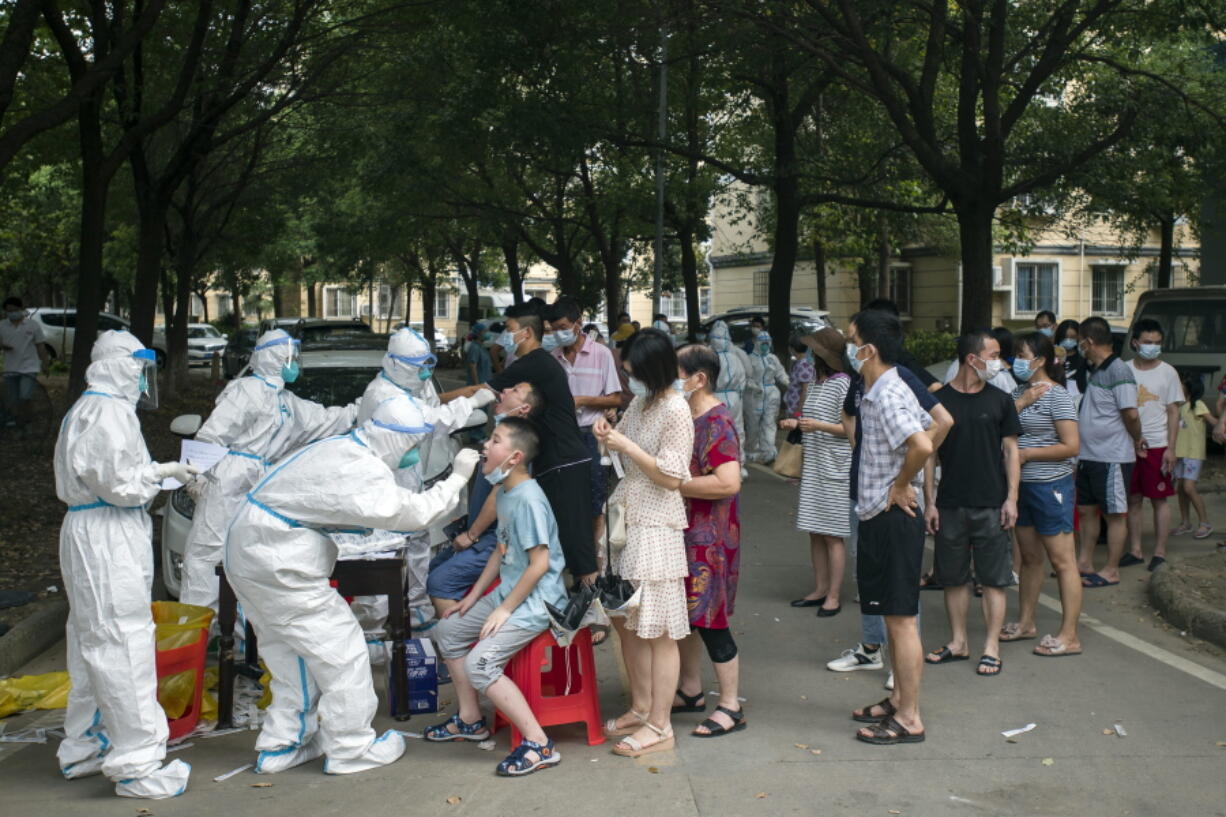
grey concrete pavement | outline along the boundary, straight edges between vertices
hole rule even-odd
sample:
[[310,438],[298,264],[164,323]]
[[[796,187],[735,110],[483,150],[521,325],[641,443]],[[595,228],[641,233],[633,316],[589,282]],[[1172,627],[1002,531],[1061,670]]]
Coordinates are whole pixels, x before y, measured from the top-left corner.
[[[176,755],[194,764],[192,782],[185,796],[164,803],[140,804],[115,798],[102,778],[69,782],[59,779],[53,745],[0,745],[0,806],[5,814],[132,816],[143,805],[157,815],[265,814],[270,815],[382,814],[392,812],[469,815],[890,815],[1220,815],[1226,734],[1226,658],[1219,650],[1187,638],[1155,618],[1145,603],[1145,568],[1126,568],[1120,587],[1086,591],[1085,655],[1053,661],[1029,654],[1034,642],[1003,645],[1004,672],[997,678],[977,678],[973,661],[925,669],[922,704],[929,740],[917,746],[874,747],[854,740],[850,709],[881,699],[885,672],[830,673],[823,664],[859,639],[859,618],[850,602],[835,618],[818,620],[811,610],[793,610],[786,603],[808,589],[807,543],[793,528],[795,487],[755,468],[743,494],[744,565],[734,625],[741,648],[747,731],[722,739],[697,740],[685,734],[702,716],[677,716],[678,749],[636,761],[615,757],[605,746],[587,747],[579,727],[550,728],[564,760],[559,767],[518,781],[496,778],[492,770],[507,748],[505,731],[492,753],[470,745],[429,745],[410,739],[407,755],[394,766],[352,777],[326,777],[319,761],[267,779],[246,773],[217,784],[211,778],[254,760],[252,732],[201,740]],[[597,649],[605,716],[612,717],[625,706],[611,646]],[[939,592],[923,595],[925,646],[938,646],[948,636]],[[60,713],[34,713],[9,720],[9,729],[58,719]],[[1172,541],[1172,559],[1213,545],[1183,538]],[[62,657],[53,650],[26,669],[37,672],[62,666]],[[1042,633],[1056,630],[1059,610],[1042,607],[1038,624]],[[999,732],[1032,722],[1038,727],[1010,744]],[[403,727],[418,732],[435,717],[416,717]],[[1213,499],[1211,511],[1226,519],[1226,500]],[[972,611],[972,638],[982,637],[982,622]],[[1119,722],[1128,737],[1102,734]],[[381,714],[378,729],[394,725]],[[1044,590],[1054,598],[1054,580]]]

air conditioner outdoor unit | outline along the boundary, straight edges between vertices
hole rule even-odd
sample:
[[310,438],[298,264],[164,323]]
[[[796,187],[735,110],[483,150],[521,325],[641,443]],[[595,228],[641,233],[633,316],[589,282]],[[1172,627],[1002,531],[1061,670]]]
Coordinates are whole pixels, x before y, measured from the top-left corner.
[[1014,277],[1013,262],[1013,258],[1007,258],[1002,260],[1002,264],[998,266],[993,266],[993,291],[1012,291]]

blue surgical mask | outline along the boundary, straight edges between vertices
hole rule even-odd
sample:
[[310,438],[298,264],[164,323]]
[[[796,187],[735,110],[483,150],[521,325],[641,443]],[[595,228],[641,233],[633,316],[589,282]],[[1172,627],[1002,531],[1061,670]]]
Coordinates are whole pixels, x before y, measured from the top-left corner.
[[401,469],[411,468],[419,463],[420,459],[420,454],[417,448],[413,448],[406,452],[402,457],[397,467]]
[[1049,338],[1053,337],[1054,331],[1052,327],[1040,327],[1038,330],[1041,334]]
[[631,376],[628,380],[628,386],[633,395],[640,397],[646,397],[649,393],[648,387],[641,381]]
[[1013,362],[1012,369],[1013,375],[1018,381],[1027,382],[1034,373],[1030,366],[1030,361],[1015,358]]
[[577,337],[573,329],[558,330],[551,333],[555,340],[555,346],[567,347],[575,343]]
[[858,346],[852,342],[848,342],[845,348],[848,359],[851,366],[856,373],[860,372],[863,365],[864,361],[858,359],[857,354],[864,346]]
[[1158,358],[1161,353],[1161,344],[1140,344],[1137,349],[1139,356],[1146,360],[1153,360]]
[[298,379],[300,372],[300,368],[297,361],[293,361],[284,365],[281,372],[282,378],[286,383],[293,383]]
[[418,375],[419,380],[423,381],[427,381],[431,378],[432,374],[432,370],[422,366],[419,370]]
[[507,353],[511,354],[515,353],[518,345],[514,339],[514,333],[509,330],[505,330],[500,335],[498,339],[498,343]]
[[552,352],[555,349],[562,345],[553,333],[548,333],[542,339],[542,348],[546,351]]
[[504,420],[508,415],[506,412],[494,413],[494,421],[496,425]]
[[13,322],[18,322],[24,318],[25,312],[21,310],[17,310],[15,311],[8,311],[7,314],[8,319]]
[[502,464],[494,469],[489,473],[483,476],[491,485],[496,486],[502,483],[510,474],[513,468],[506,468],[506,463],[514,454],[506,458]]
[[1073,338],[1066,338],[1060,341],[1060,346],[1066,350],[1071,352],[1077,349],[1078,345],[1078,341]]
[[685,379],[679,378],[674,380],[672,386],[674,390],[686,397],[689,397],[685,389]]

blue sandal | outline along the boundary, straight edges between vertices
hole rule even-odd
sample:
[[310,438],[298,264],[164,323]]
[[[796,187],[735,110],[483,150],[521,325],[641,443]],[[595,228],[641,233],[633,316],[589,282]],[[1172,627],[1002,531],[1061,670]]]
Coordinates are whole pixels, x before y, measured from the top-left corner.
[[[482,741],[491,737],[484,718],[472,723],[463,722],[458,713],[442,723],[426,728],[423,734],[425,740],[435,742],[470,741]],[[457,731],[451,731],[447,726],[454,725]]]
[[[546,744],[538,744],[524,739],[496,768],[497,774],[501,776],[521,776],[530,774],[542,768],[547,768],[560,763],[561,757],[555,750],[555,745],[553,739],[547,739]],[[535,752],[537,760],[529,760],[527,756],[528,752]]]

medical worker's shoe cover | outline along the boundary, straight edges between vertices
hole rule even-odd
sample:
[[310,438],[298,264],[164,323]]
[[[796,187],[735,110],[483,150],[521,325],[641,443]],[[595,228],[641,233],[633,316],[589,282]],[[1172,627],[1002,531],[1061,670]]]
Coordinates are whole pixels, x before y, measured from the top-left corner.
[[103,761],[103,757],[92,757],[81,761],[75,762],[61,768],[61,772],[66,779],[77,779],[100,774],[102,770]]
[[176,759],[146,777],[123,780],[115,784],[115,793],[120,796],[148,799],[166,799],[178,796],[186,790],[191,769],[190,765],[183,761]]
[[391,764],[400,758],[406,750],[404,738],[397,730],[389,730],[376,739],[368,750],[357,758],[347,759],[328,758],[325,762],[324,771],[329,774],[350,774],[364,771]]
[[280,772],[314,760],[323,754],[316,734],[316,737],[304,745],[260,752],[255,767],[256,773],[269,774]]

